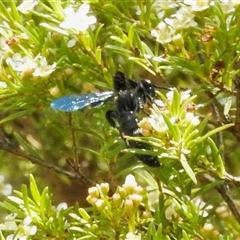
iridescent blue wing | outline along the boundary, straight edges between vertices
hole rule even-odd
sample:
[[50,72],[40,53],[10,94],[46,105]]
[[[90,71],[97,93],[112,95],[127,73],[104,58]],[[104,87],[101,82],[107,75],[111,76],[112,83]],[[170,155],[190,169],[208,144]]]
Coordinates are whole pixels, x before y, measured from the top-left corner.
[[94,107],[101,106],[108,99],[114,96],[114,92],[112,91],[106,91],[104,92],[99,92],[86,94],[82,94],[66,96],[58,98],[52,101],[50,105],[53,109],[62,111],[66,112],[70,112],[80,110],[85,108],[89,106]]

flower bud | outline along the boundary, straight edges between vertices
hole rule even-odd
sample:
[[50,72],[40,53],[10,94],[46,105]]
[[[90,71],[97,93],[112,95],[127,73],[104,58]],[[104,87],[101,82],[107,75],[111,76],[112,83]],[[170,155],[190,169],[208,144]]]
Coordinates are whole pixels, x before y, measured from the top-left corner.
[[144,211],[142,214],[142,218],[145,219],[151,218],[152,216],[150,211]]
[[127,211],[132,211],[133,207],[133,201],[129,199],[126,199],[124,203],[124,209]]
[[99,191],[97,187],[92,187],[88,189],[88,192],[91,197],[99,198]]
[[117,192],[118,192],[122,199],[123,199],[127,196],[127,192],[126,189],[125,189],[121,187],[119,187]]
[[109,184],[107,183],[101,183],[100,188],[103,194],[106,195],[108,194],[109,190]]
[[141,196],[137,194],[133,194],[129,196],[129,199],[132,201],[135,208],[139,207],[140,203],[141,205],[142,200],[142,196]]
[[180,48],[180,49],[184,48],[184,40],[181,34],[178,34],[173,37],[173,41],[172,41],[176,47]]
[[138,186],[134,187],[134,193],[137,194],[141,195],[143,192],[143,188],[141,186]]
[[86,199],[91,205],[94,205],[95,203],[98,199],[98,198],[93,197],[89,195],[88,195]]
[[137,184],[135,180],[135,177],[133,175],[129,174],[126,178],[124,185],[123,183],[123,187],[128,193],[132,193],[134,188],[135,186],[136,188]]
[[105,208],[105,204],[103,200],[102,199],[98,199],[95,203],[95,205],[96,209],[100,212]]
[[112,200],[114,205],[119,206],[121,204],[122,200],[122,199],[119,193],[114,193],[112,197]]

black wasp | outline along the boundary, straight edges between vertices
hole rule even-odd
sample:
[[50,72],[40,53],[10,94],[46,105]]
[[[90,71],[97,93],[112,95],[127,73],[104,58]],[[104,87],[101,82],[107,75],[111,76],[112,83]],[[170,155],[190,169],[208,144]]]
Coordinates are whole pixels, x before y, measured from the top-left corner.
[[[81,94],[76,95],[66,96],[56,99],[51,103],[51,108],[62,111],[69,112],[80,110],[85,108],[89,106],[94,107],[100,106],[104,104],[107,100],[116,96],[116,109],[108,111],[107,110],[106,117],[110,125],[118,128],[121,136],[124,140],[128,148],[134,148],[150,150],[152,149],[149,144],[125,139],[124,136],[142,136],[141,130],[138,126],[138,119],[136,113],[144,108],[144,103],[151,103],[155,96],[155,92],[156,86],[152,84],[150,80],[135,81],[127,78],[123,73],[118,71],[113,78],[114,91],[109,91],[93,93]],[[150,166],[160,166],[156,156],[135,154],[143,163],[144,163]]]
[[[139,97],[138,86],[133,92],[126,90],[119,92],[118,97],[116,101],[116,110],[110,110],[106,112],[106,117],[111,126],[118,127],[121,136],[124,140],[128,148],[134,148],[148,150],[153,150],[149,144],[141,142],[130,140],[125,139],[124,136],[143,136],[140,129],[138,125],[138,119],[136,113],[141,107],[141,102],[139,101]],[[160,166],[157,156],[148,155],[142,154],[135,154],[138,159],[149,166],[154,167]]]

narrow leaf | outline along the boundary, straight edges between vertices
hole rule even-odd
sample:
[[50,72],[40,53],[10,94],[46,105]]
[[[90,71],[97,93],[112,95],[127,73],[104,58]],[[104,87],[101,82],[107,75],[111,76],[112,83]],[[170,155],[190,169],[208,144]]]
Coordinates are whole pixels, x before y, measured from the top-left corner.
[[181,156],[180,161],[184,169],[188,175],[195,184],[197,184],[197,180],[193,171],[189,165],[186,158],[182,153]]

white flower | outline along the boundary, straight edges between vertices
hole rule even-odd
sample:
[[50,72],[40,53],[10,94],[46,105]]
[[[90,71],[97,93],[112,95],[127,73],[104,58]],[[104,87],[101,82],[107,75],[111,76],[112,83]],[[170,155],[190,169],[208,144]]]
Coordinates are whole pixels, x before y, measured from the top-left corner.
[[209,231],[213,232],[215,228],[212,223],[205,223],[202,229],[204,229],[204,231]]
[[37,56],[35,59],[37,62],[37,60],[39,61],[39,65],[35,68],[35,70],[32,75],[35,77],[39,77],[37,76],[44,77],[49,76],[54,70],[55,72],[56,65],[55,61],[52,65],[48,65],[46,58],[41,56]]
[[55,72],[56,64],[56,63],[51,64],[53,65],[48,65],[46,58],[38,55],[34,60],[31,59],[27,56],[22,57],[21,54],[17,53],[16,53],[12,56],[12,58],[9,57],[6,59],[6,63],[12,67],[12,69],[18,72],[32,73],[33,76],[36,77],[40,76],[43,77],[49,76],[54,70]]
[[63,202],[59,204],[58,205],[56,209],[58,211],[64,210],[68,208],[68,206],[66,202]]
[[15,219],[17,215],[18,214],[9,214],[11,215],[7,215],[4,220],[4,223],[0,224],[0,228],[1,230],[16,231],[17,229],[17,225],[15,221]]
[[5,177],[2,175],[0,175],[0,191],[3,195],[7,196],[11,194],[12,192],[12,185],[8,184],[6,184],[4,183]]
[[2,190],[2,194],[6,196],[10,195],[12,192],[12,185],[10,184],[5,184],[3,189]]
[[140,234],[136,235],[134,233],[130,232],[128,233],[127,234],[125,240],[141,240],[141,235]]
[[20,72],[27,72],[31,71],[36,68],[37,64],[27,56],[23,57],[19,53],[15,53],[12,57],[12,58],[9,57],[6,59],[6,63],[11,66],[13,70]]
[[148,203],[150,207],[154,208],[153,206],[159,203],[159,194],[160,194],[158,190],[153,186],[149,186],[151,185],[147,186],[147,187]]
[[180,4],[181,0],[174,0],[176,1],[168,0],[155,0],[154,4],[152,5],[157,8],[157,7],[165,11],[168,11],[175,8],[179,6],[179,2]]
[[239,5],[240,3],[240,1],[238,0],[221,0],[220,3],[223,11],[226,15],[227,14],[235,11],[235,6]]
[[165,21],[169,26],[176,31],[179,30],[183,29],[187,29],[187,28],[196,26],[197,24],[194,20],[195,15],[189,10],[185,8],[181,7],[176,13],[171,16],[171,18],[166,18]]
[[0,88],[7,88],[7,84],[5,82],[1,81],[0,82]]
[[67,42],[67,47],[70,48],[71,48],[75,46],[77,41],[75,40],[77,39],[72,39]]
[[153,112],[148,119],[148,121],[154,130],[159,133],[163,133],[167,132],[168,128],[167,124],[165,122],[163,117],[161,116],[163,115],[158,115],[157,113]]
[[35,6],[39,3],[35,0],[24,0],[17,8],[21,13],[26,14],[30,11],[33,10],[34,6]]
[[[8,44],[6,44],[7,39],[2,37],[0,37],[0,64],[4,58],[5,60],[5,58],[8,54],[9,50],[10,52],[10,46],[9,48]],[[6,23],[2,23],[3,27],[2,25],[2,28],[10,29],[10,26]]]
[[189,5],[191,7],[192,11],[196,11],[196,12],[205,10],[206,9],[210,7],[210,5],[209,1],[205,0],[184,0],[184,4]]
[[[185,101],[190,98],[190,96],[191,90],[187,90],[182,92],[181,93],[181,103]],[[173,100],[174,91],[172,91],[174,90],[170,91],[166,94],[167,98],[171,104]]]
[[197,197],[193,199],[193,202],[200,216],[201,215],[203,217],[207,217],[209,215],[208,210],[210,210],[214,207],[211,205],[206,205],[206,204],[201,198]]
[[176,204],[175,202],[171,202],[173,203],[169,204],[165,211],[166,218],[169,220],[175,219],[178,218],[178,215],[176,211]]
[[156,28],[151,31],[151,35],[155,37],[156,37],[156,41],[157,41],[163,44],[171,42],[173,37],[175,33],[175,30],[164,22],[162,22],[164,21],[160,22]]
[[135,14],[137,15],[141,15],[141,10],[139,6],[138,7],[137,5]]
[[60,24],[60,28],[61,27],[65,29],[69,29],[72,28],[78,31],[86,31],[89,26],[90,25],[96,23],[96,18],[93,16],[87,16],[87,15],[89,11],[90,7],[88,4],[84,3],[84,4],[80,6],[78,10],[75,13],[74,10],[72,8],[68,8],[64,9],[64,13],[66,17],[65,21]]
[[34,225],[31,226],[32,218],[28,216],[29,217],[26,217],[18,227],[18,229],[15,234],[10,234],[12,235],[7,236],[6,240],[25,240],[29,239],[28,237],[36,234],[37,230],[37,227]]
[[183,92],[181,92],[181,104],[184,100],[185,101],[190,98],[190,96],[191,90],[187,90]]
[[194,115],[192,112],[187,112],[186,114],[186,118],[191,124],[195,126],[199,124],[200,122],[199,117]]
[[124,185],[127,186],[129,186],[133,187],[137,186],[137,183],[134,176],[130,174],[128,175],[126,176],[128,177],[126,177]]
[[6,178],[2,175],[0,175],[0,183],[3,183],[5,179]]

